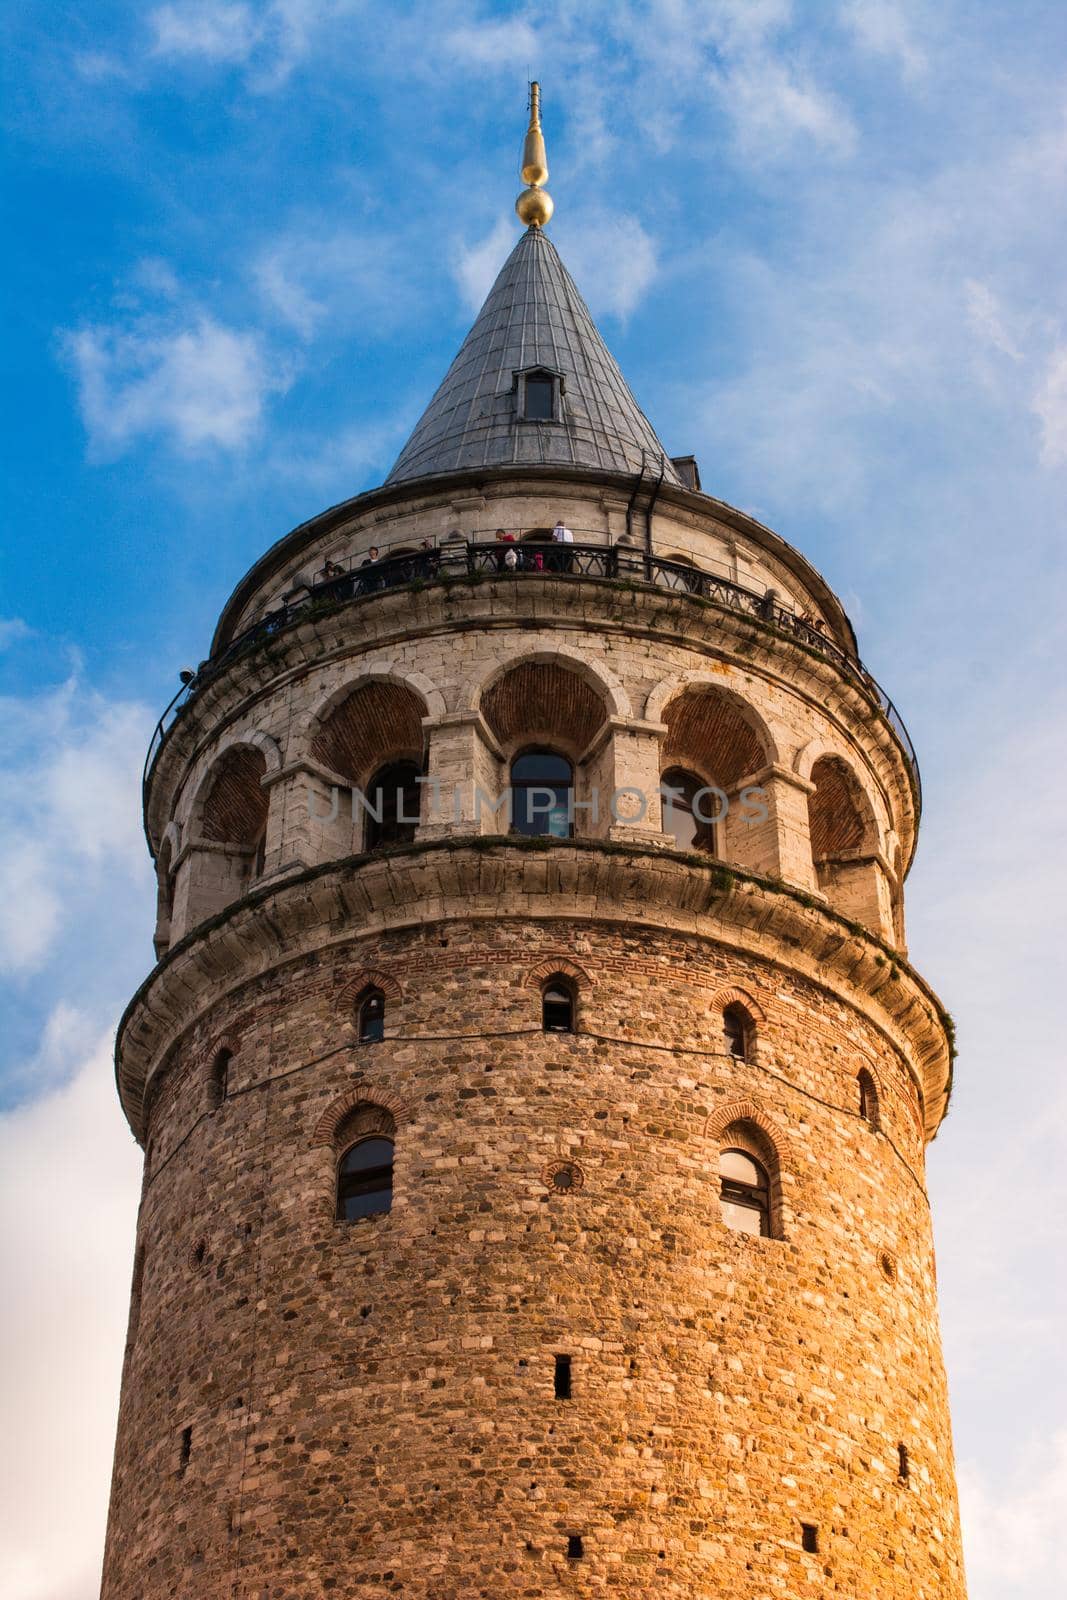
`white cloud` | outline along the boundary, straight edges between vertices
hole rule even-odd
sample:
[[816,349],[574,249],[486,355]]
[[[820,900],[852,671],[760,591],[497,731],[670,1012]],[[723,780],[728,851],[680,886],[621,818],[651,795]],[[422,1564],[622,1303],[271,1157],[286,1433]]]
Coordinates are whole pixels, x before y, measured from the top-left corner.
[[987,284],[969,278],[964,285],[967,313],[972,326],[985,342],[1017,361],[1023,359],[1018,346],[1005,327],[1004,314],[998,298]]
[[1032,409],[1041,422],[1041,458],[1044,465],[1056,467],[1067,462],[1067,345],[1061,345],[1054,350],[1049,358],[1042,378],[1033,397]]
[[178,57],[200,57],[210,62],[241,62],[246,61],[262,36],[263,22],[250,5],[242,3],[227,3],[223,0],[194,0],[194,3],[166,4],[152,12],[149,21],[154,33],[153,52],[161,56]]
[[560,230],[561,248],[569,269],[585,295],[594,314],[604,313],[624,319],[630,315],[653,282],[658,270],[657,245],[636,218],[628,216],[612,216],[587,207],[581,219],[573,224],[566,222]]
[[1034,1595],[1059,1593],[1067,1566],[1067,1431],[1031,1441],[1021,1454],[1015,1470],[1002,1470],[994,1483],[976,1462],[964,1461],[959,1468],[959,1485],[970,1600],[1030,1600]]
[[76,675],[60,686],[33,697],[0,700],[0,972],[28,973],[39,969],[50,953],[65,921],[92,901],[98,882],[123,876],[142,882],[149,894],[150,874],[139,815],[139,773],[153,718],[147,708],[131,702],[111,702],[87,689]]
[[929,63],[925,53],[915,40],[912,25],[902,6],[894,0],[846,0],[841,13],[844,21],[864,50],[897,61],[906,78],[918,78],[927,71]]
[[763,51],[744,56],[723,73],[722,96],[725,109],[735,123],[736,136],[743,155],[760,164],[786,156],[799,137],[841,158],[851,154],[856,144],[856,129],[846,109],[829,93],[818,88],[810,79],[796,75],[786,60]]
[[78,378],[80,409],[95,459],[113,459],[143,436],[164,436],[188,453],[238,449],[249,443],[259,430],[268,395],[287,388],[292,376],[269,355],[259,333],[229,328],[204,312],[193,313],[187,322],[143,316],[126,325],[93,325],[62,335],[62,346]]
[[490,232],[474,245],[460,248],[452,270],[465,302],[473,312],[480,309],[504,261],[519,237],[519,226],[504,216],[494,226]]
[[408,301],[410,266],[403,249],[390,237],[354,228],[323,228],[320,218],[301,219],[256,259],[252,272],[260,293],[269,308],[304,340],[310,339],[328,323],[332,328],[347,326],[363,336],[379,336],[402,316]]
[[148,19],[152,34],[151,54],[161,60],[199,62],[209,67],[238,66],[247,69],[248,87],[256,92],[270,92],[281,88],[311,49],[316,35],[328,25],[359,9],[360,0],[272,0],[266,4],[251,5],[241,0],[174,0],[153,10]]
[[5,649],[32,636],[33,630],[20,618],[0,619],[0,650]]
[[0,1118],[0,1213],[6,1221],[0,1240],[0,1273],[5,1289],[5,1311],[0,1323],[0,1408],[5,1420],[5,1448],[0,1459],[0,1592],[20,1600],[96,1600],[104,1536],[141,1162],[115,1096],[110,1034],[86,1047],[71,1019],[55,1015],[41,1053],[61,1056],[66,1086]]
[[452,28],[446,35],[445,44],[451,54],[465,62],[491,66],[518,65],[525,69],[538,60],[541,49],[541,38],[529,24],[517,17]]

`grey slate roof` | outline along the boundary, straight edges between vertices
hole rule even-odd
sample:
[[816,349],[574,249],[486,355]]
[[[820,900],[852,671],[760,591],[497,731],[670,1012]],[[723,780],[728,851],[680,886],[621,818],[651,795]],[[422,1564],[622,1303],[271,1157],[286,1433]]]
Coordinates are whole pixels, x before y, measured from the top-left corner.
[[[389,484],[446,472],[510,465],[562,465],[622,472],[640,472],[643,453],[649,473],[656,477],[666,461],[665,482],[681,483],[653,429],[638,406],[551,241],[538,229],[525,232],[505,263],[469,334],[385,481]],[[516,419],[515,374],[539,365],[563,375],[562,421],[536,422]]]

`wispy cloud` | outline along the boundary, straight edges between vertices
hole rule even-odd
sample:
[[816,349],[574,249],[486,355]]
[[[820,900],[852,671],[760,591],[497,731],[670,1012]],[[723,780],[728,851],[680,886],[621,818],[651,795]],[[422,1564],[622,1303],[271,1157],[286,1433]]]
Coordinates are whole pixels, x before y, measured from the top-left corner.
[[1067,345],[1059,345],[1051,354],[1033,398],[1032,408],[1039,419],[1041,428],[1041,459],[1046,466],[1057,467],[1067,463]]
[[958,1475],[964,1533],[970,1600],[1020,1600],[1035,1594],[1053,1594],[1067,1569],[1067,1430],[1031,1440],[1014,1470],[998,1474],[995,1482],[975,1461],[962,1461]]
[[210,67],[239,66],[245,69],[249,89],[259,93],[281,90],[299,63],[309,54],[318,33],[329,24],[359,9],[359,0],[273,0],[255,5],[241,0],[172,0],[150,12],[148,22],[151,35],[150,55],[163,60],[197,63]]
[[251,442],[259,431],[268,397],[289,387],[291,373],[269,355],[261,333],[227,326],[206,312],[194,312],[187,320],[150,316],[84,327],[63,334],[61,344],[77,379],[80,410],[95,459],[114,459],[143,437],[163,437],[190,455],[210,450],[237,451]]
[[0,973],[25,974],[41,969],[64,926],[93,906],[99,883],[131,876],[149,892],[150,876],[140,824],[137,779],[152,719],[146,708],[130,702],[111,703],[88,689],[76,674],[58,687],[30,697],[0,700]]
[[72,1015],[60,1006],[48,1021],[40,1055],[49,1065],[42,1093],[33,1103],[0,1115],[0,1212],[8,1223],[0,1237],[0,1274],[5,1285],[5,1313],[0,1322],[0,1399],[8,1445],[0,1460],[0,1592],[22,1600],[91,1600],[98,1592],[140,1172],[140,1156],[116,1106],[110,1034],[87,1041]]
[[918,41],[908,7],[899,0],[844,0],[841,17],[861,47],[872,54],[895,61],[907,78],[917,79],[927,72],[929,64],[927,54]]

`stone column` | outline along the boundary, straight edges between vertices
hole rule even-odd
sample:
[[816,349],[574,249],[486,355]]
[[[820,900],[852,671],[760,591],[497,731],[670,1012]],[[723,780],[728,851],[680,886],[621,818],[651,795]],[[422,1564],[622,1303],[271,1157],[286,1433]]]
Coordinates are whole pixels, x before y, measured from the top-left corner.
[[819,892],[811,856],[807,797],[815,790],[813,785],[785,767],[771,764],[741,780],[729,793],[729,808],[725,821],[718,826],[723,858],[760,875],[779,878],[806,890]]

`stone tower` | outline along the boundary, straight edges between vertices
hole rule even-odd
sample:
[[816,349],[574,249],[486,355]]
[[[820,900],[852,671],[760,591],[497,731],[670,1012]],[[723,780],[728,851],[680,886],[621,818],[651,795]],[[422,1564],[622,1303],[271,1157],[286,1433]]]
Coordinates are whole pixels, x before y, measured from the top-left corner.
[[703,492],[693,458],[666,456],[542,227],[551,211],[535,96],[519,210],[528,226],[385,484],[309,520],[273,546],[236,587],[203,665],[160,727],[145,777],[146,826],[158,869],[157,963],[124,1014],[117,1043],[118,1089],[146,1156],[104,1576],[104,1600],[551,1597],[962,1600],[964,1591],[923,1156],[950,1093],[951,1051],[943,1008],[905,956],[901,886],[915,847],[921,793],[914,754],[893,705],[862,665],[842,606],[803,557],[770,530]]

